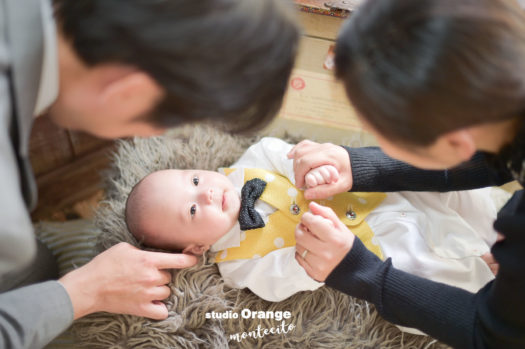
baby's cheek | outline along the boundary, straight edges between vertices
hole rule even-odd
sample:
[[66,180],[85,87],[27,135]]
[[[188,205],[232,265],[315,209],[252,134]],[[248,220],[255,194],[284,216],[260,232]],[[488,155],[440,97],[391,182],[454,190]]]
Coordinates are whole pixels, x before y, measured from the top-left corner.
[[214,219],[212,224],[214,229],[219,230],[227,230],[229,231],[234,225],[237,221],[238,217],[238,212],[235,212],[231,210],[227,210],[229,211],[218,212]]

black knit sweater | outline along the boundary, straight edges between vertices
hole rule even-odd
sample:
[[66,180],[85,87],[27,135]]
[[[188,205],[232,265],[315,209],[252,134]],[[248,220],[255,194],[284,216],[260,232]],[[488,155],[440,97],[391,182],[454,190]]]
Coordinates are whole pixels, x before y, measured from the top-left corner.
[[[500,212],[494,226],[496,230],[504,235],[505,239],[495,244],[491,250],[500,267],[496,279],[474,294],[461,289],[414,276],[394,268],[390,260],[382,261],[369,251],[357,238],[352,249],[326,280],[327,285],[350,295],[372,302],[385,319],[397,324],[416,328],[454,347],[461,348],[525,348],[525,198],[522,190],[517,192]],[[462,190],[503,184],[516,178],[521,184],[525,185],[525,127],[523,127],[514,142],[497,155],[479,153],[471,160],[456,168],[444,171],[428,171],[420,170],[388,157],[377,148],[348,148],[354,179],[353,191],[441,191]]]

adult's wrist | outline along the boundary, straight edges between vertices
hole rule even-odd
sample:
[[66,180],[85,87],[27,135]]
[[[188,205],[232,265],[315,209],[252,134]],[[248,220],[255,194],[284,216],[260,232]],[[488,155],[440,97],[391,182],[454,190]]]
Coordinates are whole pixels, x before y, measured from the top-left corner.
[[377,256],[367,249],[357,236],[354,240],[352,248],[338,266],[330,273],[325,282],[329,286],[349,295],[370,301],[375,303],[375,298],[376,292],[380,287],[383,262]]
[[87,315],[102,310],[97,307],[99,302],[100,292],[96,286],[96,282],[90,280],[89,275],[87,275],[85,267],[83,267],[72,271],[61,278],[58,281],[64,288],[68,294],[73,308],[74,316],[74,320],[83,317]]
[[352,191],[370,191],[372,185],[376,183],[378,177],[377,169],[371,161],[370,147],[362,148],[353,148],[344,146],[343,148],[348,152],[350,167],[352,175]]

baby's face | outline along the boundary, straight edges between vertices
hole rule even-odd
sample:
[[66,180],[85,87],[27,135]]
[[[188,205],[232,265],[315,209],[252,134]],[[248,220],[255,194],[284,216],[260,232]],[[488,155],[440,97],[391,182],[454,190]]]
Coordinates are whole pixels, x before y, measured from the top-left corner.
[[158,241],[155,245],[170,249],[185,247],[196,244],[208,247],[229,231],[237,221],[240,207],[240,198],[230,180],[225,176],[217,172],[197,170],[166,170],[153,173],[144,180],[150,183],[143,183],[149,186],[143,207],[150,211],[150,222],[153,229],[147,229],[155,232],[153,238]]

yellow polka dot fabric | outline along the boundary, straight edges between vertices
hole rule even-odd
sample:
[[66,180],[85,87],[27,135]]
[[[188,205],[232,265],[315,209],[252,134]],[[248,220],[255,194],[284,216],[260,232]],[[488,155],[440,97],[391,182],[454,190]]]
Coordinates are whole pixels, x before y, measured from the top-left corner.
[[[255,178],[260,178],[268,183],[260,199],[277,209],[269,216],[267,224],[263,228],[248,230],[242,233],[240,246],[220,251],[215,255],[215,263],[241,259],[260,258],[277,249],[295,246],[295,229],[303,213],[308,211],[308,205],[310,201],[304,198],[303,191],[297,188],[285,177],[279,174],[261,169],[238,169],[244,171],[244,183]],[[367,248],[381,258],[383,257],[380,247],[372,242],[373,232],[364,219],[371,212],[385,199],[386,193],[357,193],[345,192],[324,200],[316,200],[319,204],[332,208],[339,218],[354,234],[360,238]],[[228,175],[237,169],[224,169],[224,173]]]

